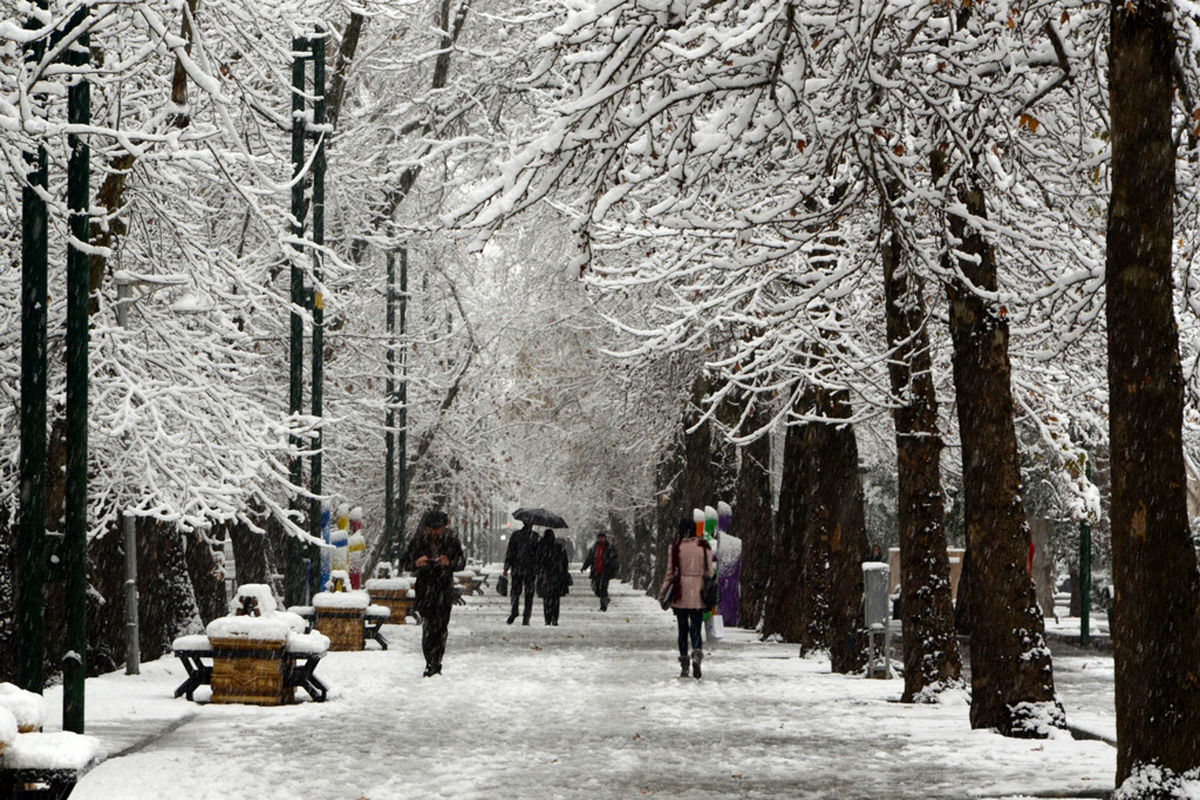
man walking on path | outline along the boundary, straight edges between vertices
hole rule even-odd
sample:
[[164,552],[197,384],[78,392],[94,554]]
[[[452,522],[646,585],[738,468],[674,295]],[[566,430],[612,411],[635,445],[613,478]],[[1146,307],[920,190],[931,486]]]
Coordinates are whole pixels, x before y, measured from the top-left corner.
[[435,510],[425,513],[419,531],[408,541],[401,558],[402,567],[416,573],[416,599],[413,607],[422,617],[422,646],[426,662],[424,677],[440,674],[448,632],[448,623],[454,599],[454,572],[464,569],[466,562],[464,551],[457,536],[447,529],[448,518],[444,512]]
[[611,578],[615,576],[618,568],[618,556],[614,546],[607,541],[606,533],[601,532],[585,557],[581,572],[590,570],[590,575],[593,591],[600,600],[600,611],[606,611],[609,604],[608,584]]
[[511,598],[511,611],[506,624],[512,624],[519,614],[521,594],[524,594],[525,604],[522,624],[529,626],[536,580],[536,559],[535,546],[537,542],[537,536],[528,522],[524,522],[523,527],[510,537],[506,552],[503,570],[506,576],[512,572],[509,590]]

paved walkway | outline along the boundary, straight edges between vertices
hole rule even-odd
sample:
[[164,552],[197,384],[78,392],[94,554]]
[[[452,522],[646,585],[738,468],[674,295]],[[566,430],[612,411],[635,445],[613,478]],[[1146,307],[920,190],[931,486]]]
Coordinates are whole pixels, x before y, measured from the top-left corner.
[[[73,796],[79,800],[186,798],[368,798],[618,798],[646,796],[704,798],[946,798],[1024,796],[1099,796],[1111,790],[1116,751],[1102,742],[1010,740],[968,727],[966,702],[960,695],[937,707],[896,704],[901,683],[831,675],[824,659],[797,659],[792,645],[758,643],[748,632],[735,631],[709,650],[703,681],[677,678],[673,620],[650,599],[617,585],[613,605],[604,615],[579,579],[565,601],[560,627],[504,625],[506,599],[492,594],[455,609],[443,676],[423,680],[417,626],[388,626],[392,650],[331,654],[317,670],[334,689],[329,702],[268,709],[189,703],[169,696],[182,674],[170,659],[148,664],[138,680],[112,674],[89,682],[89,727],[114,752],[127,751],[88,774]],[[1085,706],[1100,689],[1063,676]]]

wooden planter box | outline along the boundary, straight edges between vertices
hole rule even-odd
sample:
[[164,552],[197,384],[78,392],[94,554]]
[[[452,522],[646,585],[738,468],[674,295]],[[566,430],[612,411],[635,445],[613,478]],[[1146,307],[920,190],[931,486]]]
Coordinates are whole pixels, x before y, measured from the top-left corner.
[[316,606],[316,629],[329,638],[331,651],[360,651],[364,649],[364,623],[365,613],[364,609],[335,608]]
[[284,657],[286,641],[209,637],[214,652],[211,682],[213,703],[241,703],[273,706],[293,702],[295,689],[284,686]]
[[405,624],[405,618],[410,612],[413,600],[409,595],[409,590],[405,589],[368,589],[372,604],[389,607],[391,613],[388,620],[389,624]]

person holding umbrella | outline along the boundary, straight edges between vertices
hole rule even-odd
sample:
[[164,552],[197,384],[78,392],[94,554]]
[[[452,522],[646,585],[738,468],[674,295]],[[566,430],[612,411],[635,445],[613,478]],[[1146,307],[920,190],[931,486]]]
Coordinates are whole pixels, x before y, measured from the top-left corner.
[[507,576],[512,573],[509,589],[511,600],[511,610],[506,624],[512,624],[518,616],[522,593],[525,599],[525,604],[522,625],[529,625],[535,588],[536,575],[535,546],[538,537],[527,520],[521,528],[510,536],[504,561],[503,574]]
[[557,528],[567,528],[567,523],[561,517],[542,508],[520,508],[513,512],[513,517],[523,522],[523,527],[510,537],[504,561],[503,574],[507,577],[512,572],[509,589],[512,600],[511,611],[506,624],[512,624],[519,614],[521,594],[525,596],[525,607],[521,624],[529,626],[532,609],[532,603],[537,581],[537,564],[535,548],[538,542],[538,537],[532,526],[536,524]]
[[608,586],[610,579],[616,575],[618,567],[618,555],[614,546],[608,542],[606,532],[600,532],[584,559],[581,572],[590,571],[591,584],[594,592],[600,600],[600,611],[605,612],[609,604]]
[[448,516],[440,510],[431,510],[424,515],[419,531],[407,542],[401,558],[402,567],[416,573],[416,599],[413,607],[422,617],[422,646],[426,662],[424,677],[440,674],[448,632],[448,623],[454,599],[454,572],[465,568],[466,558],[458,537],[447,528]]

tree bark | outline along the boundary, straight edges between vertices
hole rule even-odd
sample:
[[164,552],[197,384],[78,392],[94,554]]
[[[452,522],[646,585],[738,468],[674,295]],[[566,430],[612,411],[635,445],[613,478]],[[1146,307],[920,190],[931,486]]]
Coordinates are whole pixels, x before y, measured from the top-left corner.
[[[870,554],[866,533],[863,486],[858,469],[857,441],[853,427],[850,423],[822,422],[808,425],[808,456],[813,465],[805,513],[803,597],[807,626],[800,652],[828,647],[833,672],[846,673],[860,669],[865,664],[867,639],[863,617],[862,602],[864,581],[861,566]],[[852,414],[848,390],[831,391],[821,388],[816,393],[818,413],[830,420],[848,419]]]
[[[1066,722],[1055,699],[1051,657],[1045,642],[1043,621],[1026,567],[1030,538],[1021,495],[1020,465],[1013,418],[1006,310],[993,300],[981,298],[971,287],[994,293],[999,285],[993,247],[961,216],[952,213],[948,219],[953,256],[944,255],[948,267],[962,274],[947,283],[953,351],[953,368],[962,451],[967,548],[972,560],[965,577],[970,598],[971,723],[973,728],[993,728],[1010,737],[1043,737],[1047,734],[1045,720],[1060,728]],[[958,201],[976,218],[986,218],[984,190],[969,176],[957,188]],[[944,174],[938,151],[932,172],[936,180]]]
[[[1183,385],[1172,301],[1172,248],[1175,154],[1171,132],[1173,34],[1171,4],[1162,0],[1112,0],[1109,83],[1112,139],[1112,192],[1109,209],[1106,270],[1110,408],[1113,573],[1116,601],[1113,618],[1117,728],[1117,785],[1144,766],[1154,763],[1179,774],[1200,766],[1200,577],[1190,538],[1186,506],[1186,472],[1182,450]],[[1144,797],[1180,796],[1164,785],[1137,795]]]
[[932,369],[922,284],[904,264],[893,211],[886,207],[882,258],[886,299],[886,323],[889,346],[895,350],[889,364],[891,387],[899,402],[893,413],[896,434],[898,487],[897,509],[899,534],[905,681],[902,702],[932,699],[938,690],[961,683],[961,661],[956,638],[943,517],[945,513],[940,471],[940,458],[943,444],[938,426],[938,409]]
[[763,637],[779,634],[786,642],[801,642],[807,624],[803,609],[804,579],[806,478],[813,478],[807,459],[807,429],[810,423],[790,424],[785,433],[781,483],[774,541],[767,580],[770,590],[764,598]]
[[685,512],[681,486],[683,478],[683,465],[682,446],[677,439],[671,441],[656,468],[655,482],[656,498],[656,528],[649,544],[650,589],[656,593],[664,578],[666,569],[666,550],[674,536],[678,520]]
[[[702,509],[707,505],[716,505],[715,471],[713,461],[713,446],[711,428],[709,422],[703,422],[698,428],[684,435],[684,454],[685,466],[683,488],[683,499],[688,513],[693,507]],[[710,389],[710,383],[706,376],[700,375],[694,381],[691,403],[684,418],[685,428],[691,428],[703,415],[701,402]]]
[[[743,540],[739,626],[754,630],[762,620],[772,564],[773,539],[771,499],[770,464],[771,441],[769,435],[764,435],[742,449],[740,466],[734,495],[732,532]],[[755,429],[767,423],[768,413],[757,404],[749,415],[748,424]]]

